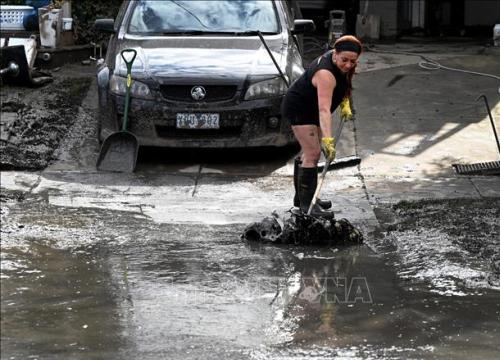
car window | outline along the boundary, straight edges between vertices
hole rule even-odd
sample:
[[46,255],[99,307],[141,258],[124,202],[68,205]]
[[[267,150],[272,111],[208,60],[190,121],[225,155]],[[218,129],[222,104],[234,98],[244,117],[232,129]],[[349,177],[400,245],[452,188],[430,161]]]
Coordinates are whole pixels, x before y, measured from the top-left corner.
[[142,0],[137,2],[132,14],[128,29],[128,33],[165,33],[188,32],[236,32],[255,31],[259,30],[264,33],[278,33],[279,25],[274,1],[250,0],[215,0],[211,1],[175,0],[164,1]]

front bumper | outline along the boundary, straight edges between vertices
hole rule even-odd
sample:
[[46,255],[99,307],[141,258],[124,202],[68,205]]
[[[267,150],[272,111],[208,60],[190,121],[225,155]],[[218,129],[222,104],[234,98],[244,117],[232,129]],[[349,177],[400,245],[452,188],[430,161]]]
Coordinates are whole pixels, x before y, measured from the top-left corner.
[[[245,101],[229,104],[199,104],[187,106],[180,103],[174,105],[154,100],[131,99],[129,114],[128,130],[138,137],[139,145],[148,146],[190,148],[258,147],[271,146],[285,146],[295,141],[290,124],[281,118],[280,111],[282,96],[268,99]],[[123,116],[124,104],[124,96],[107,95],[107,104],[100,104],[100,138],[104,139],[112,133],[120,129]],[[176,129],[176,113],[220,113],[220,129]],[[276,117],[280,120],[276,127],[271,127],[268,121],[269,117]]]

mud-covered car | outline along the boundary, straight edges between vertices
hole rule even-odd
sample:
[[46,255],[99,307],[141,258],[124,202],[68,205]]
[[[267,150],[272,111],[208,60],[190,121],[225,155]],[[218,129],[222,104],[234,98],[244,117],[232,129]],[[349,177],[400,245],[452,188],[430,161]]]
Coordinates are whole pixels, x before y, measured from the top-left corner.
[[154,1],[124,1],[116,19],[98,19],[95,25],[97,30],[112,33],[107,48],[106,56],[97,73],[99,100],[99,137],[101,141],[121,128],[126,88],[126,66],[120,54],[123,49],[133,48],[138,52],[132,67],[132,81],[129,117],[129,130],[136,135],[141,145],[175,147],[231,147],[282,146],[294,141],[289,125],[280,116],[280,105],[287,87],[304,71],[298,35],[314,29],[312,20],[295,19],[293,9],[288,1],[232,0],[198,1]]

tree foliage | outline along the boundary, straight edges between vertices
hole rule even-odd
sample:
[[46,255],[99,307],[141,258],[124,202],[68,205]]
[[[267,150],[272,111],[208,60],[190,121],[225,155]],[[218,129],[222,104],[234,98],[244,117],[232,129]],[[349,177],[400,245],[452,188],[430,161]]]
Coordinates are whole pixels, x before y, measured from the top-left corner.
[[[75,40],[75,44],[87,44],[92,41],[97,42],[107,39],[108,35],[97,33],[93,28],[95,20],[99,18],[115,18],[122,2],[122,0],[108,0],[104,1],[88,0],[73,0],[71,3]],[[27,1],[23,0],[0,0],[0,5],[25,5]],[[59,8],[63,2],[62,0],[53,0],[52,3],[55,8]]]
[[110,0],[104,1],[86,0],[72,1],[72,16],[74,19],[76,39],[76,44],[87,44],[92,41],[97,42],[108,38],[110,34],[101,34],[95,31],[93,27],[95,20],[99,18],[115,18],[122,2],[122,0]]

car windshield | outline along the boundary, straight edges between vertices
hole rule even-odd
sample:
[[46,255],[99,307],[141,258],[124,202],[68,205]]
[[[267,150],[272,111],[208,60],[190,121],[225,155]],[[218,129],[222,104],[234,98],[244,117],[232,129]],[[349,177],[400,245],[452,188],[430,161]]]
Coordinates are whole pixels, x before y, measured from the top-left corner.
[[259,30],[263,33],[278,33],[278,21],[273,1],[251,0],[216,0],[212,1],[174,0],[165,1],[149,0],[141,0],[136,3],[129,25],[128,33],[139,34],[192,34],[215,33],[241,33]]

